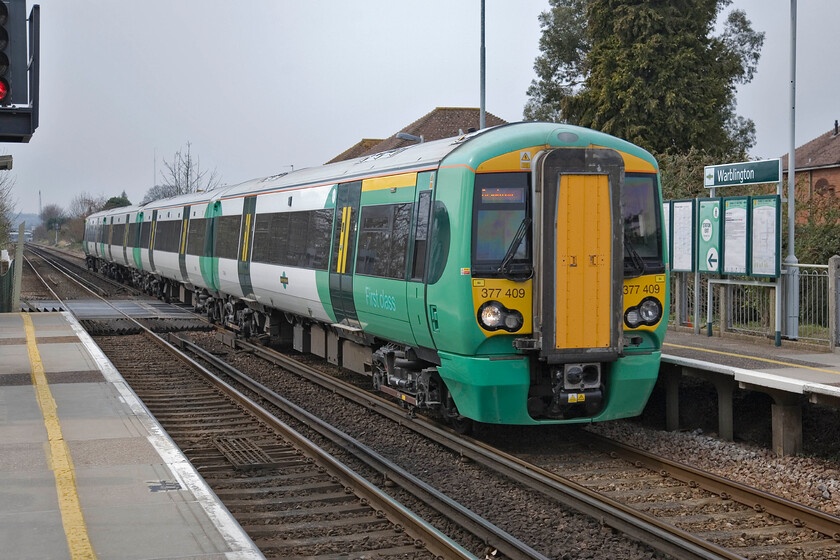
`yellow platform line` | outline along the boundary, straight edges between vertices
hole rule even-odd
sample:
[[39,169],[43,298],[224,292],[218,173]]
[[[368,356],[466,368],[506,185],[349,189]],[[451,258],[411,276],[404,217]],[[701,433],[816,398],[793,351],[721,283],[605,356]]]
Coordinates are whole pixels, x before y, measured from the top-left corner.
[[671,343],[663,343],[663,346],[669,346],[677,348],[693,350],[710,353],[753,360],[797,368],[840,375],[840,371],[803,365],[799,364],[746,355],[702,348],[684,345],[680,345]]
[[96,557],[91,544],[81,508],[76,484],[75,473],[70,453],[63,436],[57,413],[57,406],[49,388],[40,354],[37,347],[35,330],[30,316],[26,313],[21,313],[25,328],[28,352],[31,365],[31,377],[37,400],[42,413],[48,438],[47,460],[54,474],[60,512],[68,545],[72,559],[95,559]]

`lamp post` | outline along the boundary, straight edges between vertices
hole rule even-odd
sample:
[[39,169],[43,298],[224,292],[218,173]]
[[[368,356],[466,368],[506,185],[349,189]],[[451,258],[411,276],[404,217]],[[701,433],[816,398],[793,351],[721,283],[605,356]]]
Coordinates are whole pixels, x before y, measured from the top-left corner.
[[788,164],[788,254],[785,260],[787,271],[786,295],[787,311],[786,329],[788,338],[793,339],[798,339],[799,318],[799,277],[798,260],[795,254],[795,181],[795,116],[796,94],[796,28],[797,0],[791,0],[790,76],[790,142]]
[[486,71],[485,48],[485,0],[481,0],[481,24],[480,39],[481,43],[480,48],[480,120],[479,129],[483,129],[486,125],[485,106],[485,93]]

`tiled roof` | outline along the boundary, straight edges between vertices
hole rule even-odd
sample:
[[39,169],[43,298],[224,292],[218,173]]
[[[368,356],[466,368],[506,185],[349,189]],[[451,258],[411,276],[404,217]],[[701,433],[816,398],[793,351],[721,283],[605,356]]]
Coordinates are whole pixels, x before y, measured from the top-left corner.
[[[439,107],[405,127],[399,131],[416,136],[422,136],[424,141],[429,141],[452,137],[465,133],[472,129],[478,129],[480,121],[480,108],[457,108]],[[397,139],[395,134],[390,137],[375,144],[362,149],[361,145],[366,141],[364,140],[328,162],[332,163],[394,149],[413,144],[411,140]],[[506,121],[486,111],[485,116],[485,125],[489,127],[506,124]]]
[[[797,148],[795,152],[795,165],[797,170],[822,167],[840,166],[840,134],[836,134],[837,126],[835,122],[835,127],[826,133]],[[782,158],[782,163],[783,169],[787,170],[788,164],[788,156],[786,153]]]
[[363,139],[347,150],[326,163],[328,164],[355,158],[360,157],[367,154],[367,151],[371,148],[384,141],[381,139]]

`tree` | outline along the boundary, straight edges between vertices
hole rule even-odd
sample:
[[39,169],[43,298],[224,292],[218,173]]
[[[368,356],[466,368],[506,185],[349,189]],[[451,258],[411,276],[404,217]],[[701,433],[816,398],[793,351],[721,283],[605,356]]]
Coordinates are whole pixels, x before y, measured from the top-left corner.
[[129,201],[124,190],[120,196],[118,196],[109,198],[102,208],[105,210],[129,206],[131,205],[130,199]]
[[196,192],[212,190],[220,184],[220,178],[215,169],[210,172],[200,167],[200,160],[198,156],[193,156],[191,152],[191,144],[187,141],[185,150],[177,150],[171,162],[164,160],[164,168],[161,172],[162,183],[156,185],[148,190],[141,203],[145,204],[154,200]]
[[631,141],[655,153],[680,153],[694,147],[714,156],[742,156],[755,143],[754,123],[735,114],[735,84],[751,82],[757,65],[765,34],[753,31],[744,11],[733,10],[726,19],[722,36],[713,36],[714,27],[719,15],[732,0],[550,0],[552,9],[540,16],[543,33],[540,43],[542,53],[535,62],[537,77],[528,89],[529,100],[524,111],[525,118],[561,121],[597,129]]
[[15,181],[8,171],[0,171],[0,246],[4,246],[9,237],[12,221],[16,217],[15,206],[15,202],[12,196],[12,191]]
[[72,218],[79,218],[83,219],[90,215],[103,209],[106,201],[103,195],[95,195],[86,192],[82,192],[74,197],[71,201],[67,213]]
[[67,220],[67,216],[62,208],[55,204],[49,204],[43,207],[39,216],[42,222],[38,227],[33,230],[33,237],[37,240],[49,240],[56,236],[56,231],[61,229]]

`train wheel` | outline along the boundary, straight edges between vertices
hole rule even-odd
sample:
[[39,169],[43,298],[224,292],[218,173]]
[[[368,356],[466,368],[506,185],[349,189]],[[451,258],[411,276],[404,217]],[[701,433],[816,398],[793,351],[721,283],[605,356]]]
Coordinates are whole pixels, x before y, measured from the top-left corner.
[[474,421],[471,419],[459,414],[454,400],[448,390],[445,390],[445,396],[442,407],[442,412],[444,420],[457,432],[464,435],[471,433],[474,427]]

